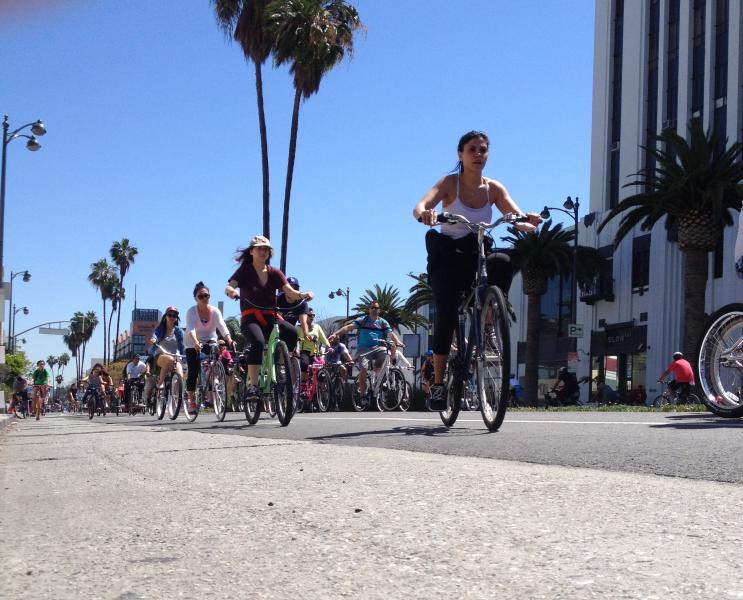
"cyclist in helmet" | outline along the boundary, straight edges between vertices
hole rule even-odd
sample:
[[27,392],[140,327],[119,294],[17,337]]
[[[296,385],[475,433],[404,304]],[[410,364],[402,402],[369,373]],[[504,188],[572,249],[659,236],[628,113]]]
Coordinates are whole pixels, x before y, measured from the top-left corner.
[[684,357],[682,352],[678,351],[673,353],[673,360],[658,379],[658,383],[662,383],[665,377],[672,373],[674,376],[674,380],[670,381],[668,385],[674,392],[680,388],[679,395],[681,399],[685,400],[689,393],[691,388],[695,383],[693,369],[691,365]]

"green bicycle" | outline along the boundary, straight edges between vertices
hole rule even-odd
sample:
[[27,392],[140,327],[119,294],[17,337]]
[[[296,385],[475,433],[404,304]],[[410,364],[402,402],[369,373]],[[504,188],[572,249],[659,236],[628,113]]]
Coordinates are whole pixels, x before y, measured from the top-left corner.
[[[276,318],[265,347],[259,375],[258,387],[261,395],[248,398],[247,371],[244,377],[244,385],[240,386],[245,414],[249,424],[253,425],[258,421],[263,406],[275,405],[276,415],[282,427],[289,425],[295,411],[294,397],[295,391],[298,387],[298,370],[291,359],[286,343],[279,338],[279,327]],[[254,308],[266,311],[272,311],[276,314],[281,310],[277,307],[269,309],[250,304]]]

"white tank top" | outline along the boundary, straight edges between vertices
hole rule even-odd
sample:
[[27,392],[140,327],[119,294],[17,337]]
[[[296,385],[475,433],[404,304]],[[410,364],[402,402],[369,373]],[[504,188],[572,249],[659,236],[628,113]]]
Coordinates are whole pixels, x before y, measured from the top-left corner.
[[[489,186],[486,184],[486,195],[487,203],[481,208],[472,208],[464,204],[461,200],[459,191],[460,187],[459,182],[459,174],[457,174],[457,192],[455,200],[444,210],[451,213],[462,215],[471,222],[476,223],[490,223],[492,220],[492,205],[489,199]],[[458,239],[467,235],[472,232],[464,225],[459,223],[455,224],[443,223],[441,226],[441,233],[453,239]]]

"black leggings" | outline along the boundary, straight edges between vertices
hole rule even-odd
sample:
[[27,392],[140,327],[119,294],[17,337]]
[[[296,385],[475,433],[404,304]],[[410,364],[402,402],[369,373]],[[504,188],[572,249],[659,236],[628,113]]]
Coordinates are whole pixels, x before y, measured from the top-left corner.
[[[241,331],[247,343],[251,345],[248,354],[248,365],[261,365],[266,341],[270,336],[273,324],[270,318],[267,318],[268,324],[264,326],[257,322],[253,315],[249,315],[242,320],[241,325]],[[296,348],[298,337],[295,327],[286,321],[278,320],[280,339],[286,343],[290,352]]]
[[[462,292],[469,292],[475,278],[476,264],[470,256],[454,254],[428,274],[430,283],[433,292],[436,311],[434,324],[433,349],[434,354],[443,355],[449,354],[457,321],[457,308]],[[509,291],[513,276],[513,269],[509,255],[502,252],[494,252],[487,256],[487,265],[488,281],[490,285],[497,285],[505,294]]]

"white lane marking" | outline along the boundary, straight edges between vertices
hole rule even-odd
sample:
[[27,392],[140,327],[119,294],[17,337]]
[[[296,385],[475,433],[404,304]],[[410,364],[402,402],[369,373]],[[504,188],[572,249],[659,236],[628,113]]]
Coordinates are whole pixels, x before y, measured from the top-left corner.
[[[527,420],[507,419],[503,423],[512,423],[529,424],[533,423],[544,424],[573,424],[582,425],[586,424],[607,425],[655,425],[662,424],[662,421],[642,422],[628,421],[577,421],[555,420]],[[432,418],[388,417],[335,417],[323,416],[320,420],[339,420],[356,421],[360,420],[383,421],[403,421],[426,422],[441,422],[440,419]],[[457,423],[463,422],[482,423],[482,419],[457,419]],[[308,417],[297,415],[296,418],[304,419]]]

